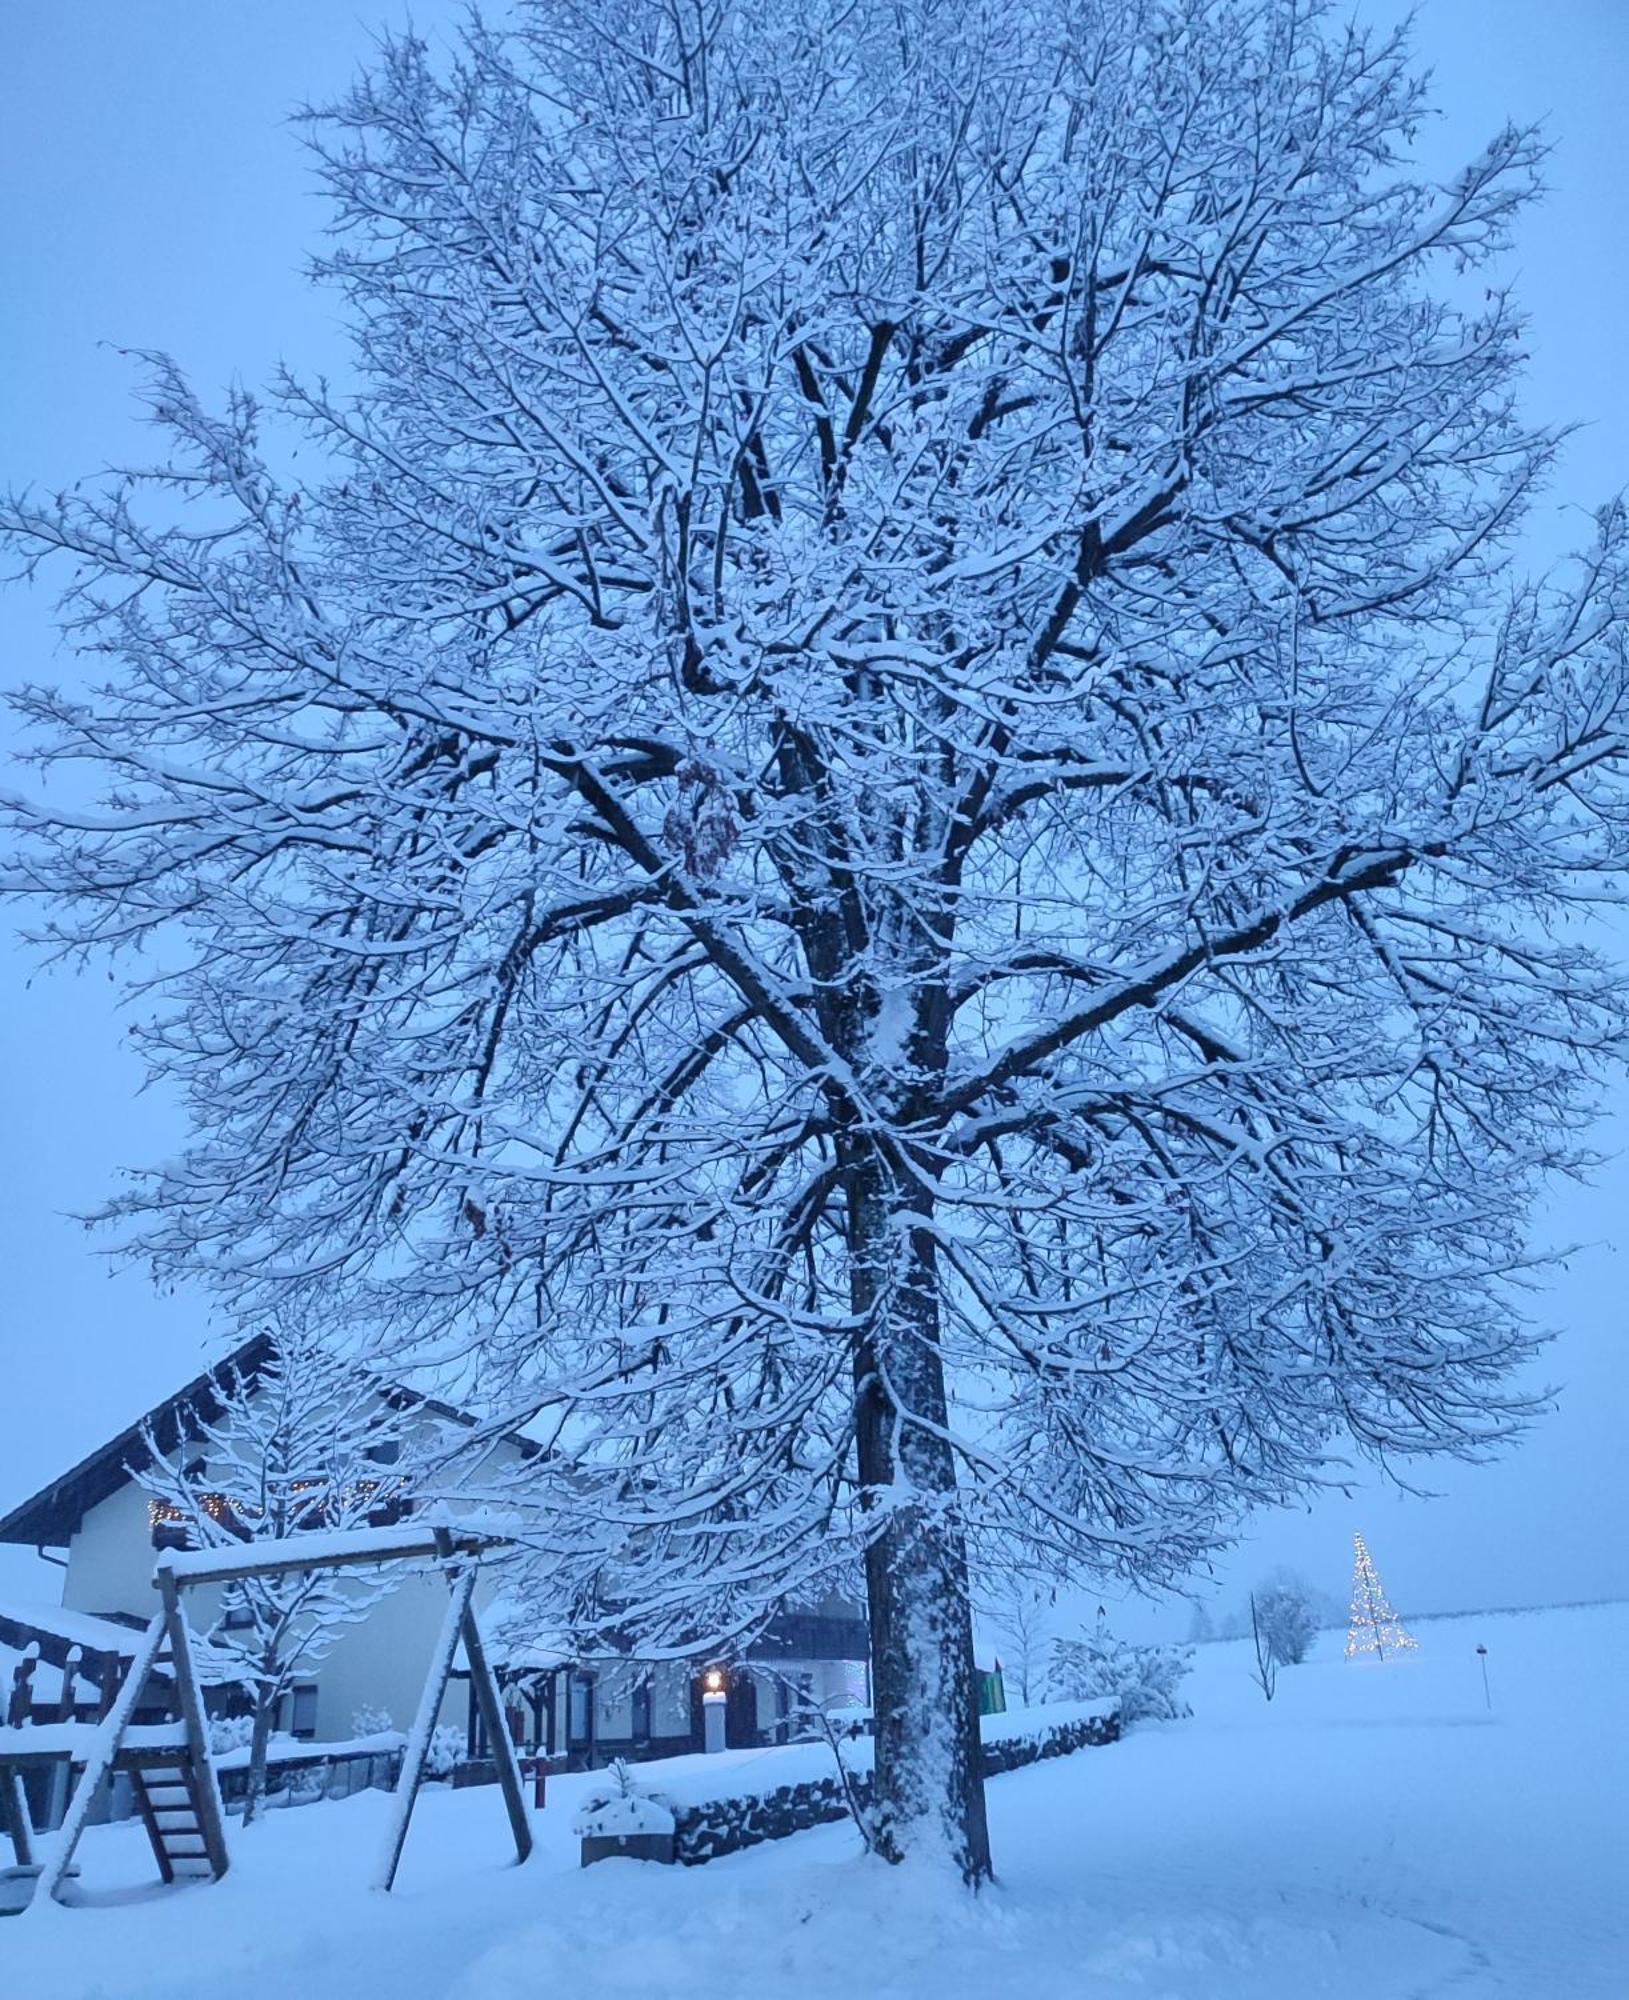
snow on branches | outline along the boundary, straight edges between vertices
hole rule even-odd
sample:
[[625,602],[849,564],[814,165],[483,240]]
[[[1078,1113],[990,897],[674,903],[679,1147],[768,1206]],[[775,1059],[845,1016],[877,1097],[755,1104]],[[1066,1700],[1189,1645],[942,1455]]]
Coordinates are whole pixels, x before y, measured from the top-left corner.
[[1177,1691],[1193,1665],[1191,1649],[1176,1646],[1132,1643],[1111,1632],[1100,1613],[1094,1629],[1084,1629],[1075,1637],[1060,1637],[1053,1642],[1050,1685],[1055,1696],[1066,1700],[1091,1701],[1113,1696],[1122,1720],[1128,1724],[1141,1720],[1177,1720],[1192,1713]]
[[[226,1550],[323,1531],[344,1532],[393,1522],[424,1492],[422,1482],[450,1456],[440,1422],[416,1399],[386,1389],[364,1370],[303,1337],[278,1339],[253,1369],[226,1369],[216,1379],[213,1416],[198,1407],[187,1414],[170,1449],[149,1429],[131,1470],[148,1497],[153,1528],[162,1545],[197,1550]],[[226,1585],[215,1622],[200,1645],[200,1666],[207,1680],[241,1686],[253,1705],[245,1823],[255,1817],[263,1794],[269,1738],[280,1706],[302,1674],[310,1672],[398,1579],[388,1568],[296,1571],[241,1579]]]
[[1402,41],[1342,30],[1310,0],[816,0],[699,13],[672,0],[531,0],[506,33],[472,26],[453,75],[408,38],[314,132],[340,235],[327,267],[357,331],[357,395],[280,382],[271,408],[319,444],[328,470],[291,489],[271,472],[246,398],[213,415],[163,360],[152,395],[197,518],[144,509],[141,478],[4,513],[25,563],[68,555],[73,632],[112,665],[103,693],[27,695],[46,759],[90,759],[111,781],[97,810],[21,806],[17,883],[51,898],[66,943],[123,946],[175,926],[192,946],[144,1046],[190,1102],[200,1141],[126,1205],[160,1266],[208,1270],[240,1309],[308,1291],[382,1353],[469,1356],[505,1407],[534,1407],[554,1447],[527,1469],[540,1564],[581,1615],[663,1647],[722,1641],[863,1553],[874,1621],[880,1793],[898,1828],[939,1823],[970,1873],[981,1872],[964,1538],[1051,1572],[1168,1579],[1225,1536],[1243,1509],[1302,1490],[1345,1439],[1382,1458],[1489,1447],[1524,1414],[1507,1378],[1531,1345],[1511,1298],[1537,1175],[1565,1166],[1622,1034],[1621,987],[1572,919],[1616,887],[1625,838],[1624,519],[1611,510],[1571,574],[1533,587],[1509,579],[1508,542],[1555,443],[1514,414],[1520,323],[1501,291],[1449,305],[1441,279],[1494,258],[1537,181],[1534,135],[1507,130],[1448,187],[1423,185],[1402,160],[1422,98]]

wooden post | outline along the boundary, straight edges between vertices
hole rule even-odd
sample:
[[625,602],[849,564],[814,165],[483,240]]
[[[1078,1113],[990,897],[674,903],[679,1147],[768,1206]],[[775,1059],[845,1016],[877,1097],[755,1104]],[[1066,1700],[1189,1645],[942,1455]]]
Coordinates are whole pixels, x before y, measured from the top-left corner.
[[508,1812],[519,1863],[524,1863],[531,1853],[533,1841],[515,1750],[503,1711],[501,1697],[478,1628],[472,1600],[463,1614],[462,1635],[471,1677]]
[[387,1852],[376,1886],[387,1891],[393,1886],[410,1820],[422,1780],[431,1738],[450,1676],[453,1660],[473,1591],[476,1573],[473,1562],[457,1576],[407,1746],[395,1792],[395,1808]]
[[195,1801],[205,1852],[216,1878],[224,1876],[229,1866],[222,1806],[209,1739],[209,1729],[176,1579],[172,1571],[160,1570],[158,1579],[179,1707],[191,1747],[191,1763]]
[[0,1820],[11,1840],[17,1866],[24,1869],[31,1868],[35,1861],[31,1823],[25,1790],[20,1772],[13,1768],[0,1771]]
[[8,1727],[23,1727],[29,1722],[33,1703],[32,1678],[38,1663],[39,1649],[36,1641],[21,1655],[14,1670],[6,1715]]
[[71,1722],[75,1719],[76,1703],[76,1683],[82,1664],[83,1656],[80,1646],[74,1645],[68,1649],[61,1672],[61,1688],[57,1719],[62,1722]]

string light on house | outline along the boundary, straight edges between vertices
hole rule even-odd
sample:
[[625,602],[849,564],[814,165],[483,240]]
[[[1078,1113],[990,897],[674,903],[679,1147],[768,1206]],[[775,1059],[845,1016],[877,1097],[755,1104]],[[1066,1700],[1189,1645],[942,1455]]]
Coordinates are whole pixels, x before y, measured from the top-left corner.
[[[181,1528],[200,1511],[236,1534],[241,1534],[244,1524],[262,1518],[266,1510],[257,1503],[219,1491],[194,1489],[191,1509],[158,1497],[148,1498],[149,1529]],[[296,1529],[324,1527],[335,1505],[326,1482],[319,1479],[298,1479],[287,1482],[290,1525]],[[402,1483],[363,1478],[337,1489],[337,1502],[344,1511],[358,1504],[377,1511],[405,1505],[406,1495]]]
[[1355,1553],[1349,1628],[1344,1654],[1348,1660],[1372,1653],[1382,1662],[1387,1656],[1416,1648],[1416,1643],[1390,1605],[1361,1532],[1354,1535]]

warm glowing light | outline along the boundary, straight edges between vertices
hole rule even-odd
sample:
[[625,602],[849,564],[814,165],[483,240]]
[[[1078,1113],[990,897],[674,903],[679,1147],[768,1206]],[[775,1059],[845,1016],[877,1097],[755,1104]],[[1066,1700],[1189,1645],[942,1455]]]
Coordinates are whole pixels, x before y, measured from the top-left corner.
[[720,1669],[715,1668],[708,1670],[704,1678],[705,1690],[709,1693],[722,1693],[724,1689],[724,1675]]
[[1360,1532],[1354,1536],[1355,1554],[1348,1636],[1344,1652],[1347,1659],[1373,1652],[1381,1662],[1390,1654],[1413,1649],[1417,1646],[1390,1605],[1362,1536]]
[[[250,1500],[211,1490],[197,1490],[191,1494],[192,1507],[154,1497],[148,1500],[149,1528],[187,1522],[199,1510],[226,1527],[240,1529],[243,1523],[264,1518],[266,1510]],[[397,1502],[404,1496],[401,1484],[366,1477],[336,1490],[338,1507],[360,1506],[375,1510]],[[328,1494],[326,1483],[317,1479],[290,1480],[286,1491],[296,1497],[289,1504],[290,1523],[295,1528],[326,1526],[331,1505],[314,1505],[303,1496]]]

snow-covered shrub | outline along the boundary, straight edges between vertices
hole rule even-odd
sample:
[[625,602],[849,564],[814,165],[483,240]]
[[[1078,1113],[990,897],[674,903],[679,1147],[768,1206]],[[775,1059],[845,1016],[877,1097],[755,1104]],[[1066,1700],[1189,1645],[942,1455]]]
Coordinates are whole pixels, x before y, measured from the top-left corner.
[[440,1726],[432,1732],[428,1748],[425,1767],[426,1775],[432,1778],[448,1778],[466,1755],[466,1733],[454,1726]]
[[328,1769],[326,1765],[295,1770],[289,1773],[287,1787],[280,1802],[289,1808],[313,1804],[323,1800],[326,1794]]
[[1192,1712],[1177,1694],[1178,1685],[1191,1669],[1192,1653],[1188,1647],[1135,1644],[1121,1639],[1101,1624],[1095,1632],[1054,1642],[1051,1683],[1054,1698],[1087,1701],[1112,1696],[1118,1699],[1122,1720],[1128,1723],[1143,1719],[1172,1720]]
[[251,1715],[212,1718],[209,1724],[209,1743],[212,1756],[218,1757],[248,1744],[253,1734],[254,1720]]
[[673,1834],[676,1822],[673,1804],[665,1795],[639,1785],[626,1761],[618,1758],[609,1765],[601,1783],[589,1790],[573,1822],[573,1833],[582,1838],[611,1838],[645,1834]]
[[376,1704],[365,1703],[353,1711],[351,1726],[353,1739],[362,1739],[396,1732],[395,1720],[389,1711]]
[[1304,1660],[1319,1627],[1319,1611],[1312,1587],[1298,1577],[1282,1576],[1258,1587],[1253,1599],[1255,1614],[1264,1640],[1276,1661],[1285,1665],[1299,1664]]

